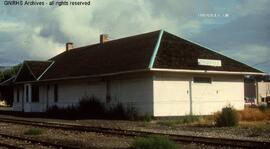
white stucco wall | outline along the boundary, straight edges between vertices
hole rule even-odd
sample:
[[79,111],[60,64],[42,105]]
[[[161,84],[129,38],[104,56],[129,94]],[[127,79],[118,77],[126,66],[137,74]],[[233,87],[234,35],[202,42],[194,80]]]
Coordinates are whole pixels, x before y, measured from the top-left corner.
[[[126,106],[132,106],[142,115],[146,113],[152,114],[155,116],[180,116],[190,114],[190,97],[192,97],[192,112],[196,115],[208,115],[219,110],[226,105],[230,104],[237,109],[244,109],[244,82],[242,76],[228,75],[204,75],[212,78],[212,84],[203,84],[193,82],[193,77],[198,75],[175,73],[155,73],[154,75],[148,74],[139,74],[125,75],[103,79],[95,80],[82,80],[70,81],[56,82],[49,84],[49,91],[46,83],[39,86],[39,94],[40,98],[38,103],[24,103],[24,110],[27,112],[45,112],[47,108],[56,105],[60,107],[66,107],[72,105],[77,105],[81,97],[87,95],[96,97],[108,106],[114,105],[118,103],[122,103]],[[14,92],[14,98],[13,109],[16,111],[22,111],[22,99],[23,91],[21,87],[20,94],[20,102],[16,102],[17,94],[18,93]],[[106,86],[107,80],[110,80],[110,89],[111,101],[106,103]],[[54,102],[54,84],[58,84],[58,102]]]
[[137,75],[126,78],[122,77],[118,78],[111,81],[111,94],[112,100],[110,104],[115,104],[119,102],[124,104],[126,106],[131,106],[135,108],[137,110],[138,114],[143,115],[146,113],[153,114],[153,80],[152,76],[148,75],[143,75],[135,76]]
[[[105,98],[106,92],[105,83],[102,81],[88,81],[76,80],[78,81],[73,81],[57,82],[49,84],[41,85],[40,87],[39,96],[40,98],[39,103],[32,104],[33,108],[32,107],[32,111],[39,112],[45,112],[47,108],[49,108],[53,106],[64,107],[73,106],[71,105],[77,106],[80,100],[83,96],[95,96],[95,97],[103,102],[105,102]],[[54,101],[54,85],[57,84],[58,88],[58,101]]]
[[154,87],[154,116],[177,116],[182,115],[189,114],[190,110],[189,111],[190,107],[189,100],[190,100],[189,95],[189,77],[187,76],[181,75],[177,76],[171,75],[165,75],[157,74],[154,78],[154,83],[153,81]]
[[[118,104],[116,103],[121,103],[125,106],[131,106],[135,108],[138,112],[140,114],[148,113],[153,114],[153,80],[152,76],[143,74],[133,75],[126,75],[110,78],[94,80],[80,80],[72,81],[56,82],[48,84],[44,84],[39,86],[39,102],[34,103],[32,102],[24,103],[24,112],[45,112],[49,108],[55,105],[59,107],[65,107],[73,105],[76,106],[81,98],[86,95],[89,96],[94,96],[109,107]],[[107,89],[106,84],[109,79],[110,85],[110,89],[111,101],[106,103],[106,97]],[[21,105],[22,105],[21,101],[17,103],[15,99],[13,105],[14,111],[22,111]],[[58,88],[58,100],[56,103],[54,100],[54,85],[57,84]],[[16,100],[16,91],[13,93]]]
[[102,101],[100,102],[105,102],[105,92],[106,94],[105,82],[101,81],[92,81],[90,82],[74,82],[64,83],[58,84],[58,94],[59,96],[57,104],[60,107],[65,107],[72,104],[76,106],[81,98],[86,95],[89,96],[93,96],[100,100]]
[[192,113],[196,115],[208,115],[220,110],[223,107],[230,104],[237,109],[244,109],[244,82],[242,76],[216,75],[205,75],[205,77],[212,77],[212,84],[200,83],[193,83],[193,76],[201,76],[203,75],[182,74],[160,73],[156,73],[154,79],[154,116],[175,116],[186,115],[190,113],[190,97],[192,100]]
[[242,76],[222,76],[217,75],[213,76],[209,76],[213,79],[211,84],[197,83],[192,82],[192,92],[193,110],[193,114],[198,115],[207,115],[220,110],[225,106],[230,104],[231,105],[235,108],[239,110],[244,108],[244,81]]

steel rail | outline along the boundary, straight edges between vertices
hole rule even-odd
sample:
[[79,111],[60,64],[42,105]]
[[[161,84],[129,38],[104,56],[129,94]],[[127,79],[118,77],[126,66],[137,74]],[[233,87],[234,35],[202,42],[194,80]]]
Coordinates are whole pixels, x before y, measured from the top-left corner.
[[26,149],[26,148],[15,146],[17,145],[14,145],[6,143],[0,142],[0,147],[4,147],[10,149]]
[[[43,141],[36,139],[29,138],[17,136],[6,134],[0,133],[0,135],[1,137],[15,140],[26,141],[31,143],[32,144],[36,144],[44,146],[54,147],[57,148],[74,149],[79,149],[79,147],[72,146],[61,144],[55,143],[44,141]],[[1,145],[8,148],[12,148],[13,149],[13,148],[24,149],[24,148],[18,146],[5,143],[0,143],[0,147]]]

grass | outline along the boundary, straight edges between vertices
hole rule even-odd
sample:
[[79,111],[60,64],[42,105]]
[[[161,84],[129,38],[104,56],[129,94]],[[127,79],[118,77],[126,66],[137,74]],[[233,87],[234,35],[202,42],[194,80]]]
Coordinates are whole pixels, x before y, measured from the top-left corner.
[[270,132],[270,121],[241,121],[239,124],[239,128],[243,128],[249,130],[251,133],[247,136],[250,137],[255,137],[260,136],[264,134],[269,134]]
[[170,140],[166,137],[156,136],[150,136],[152,137],[143,138],[139,137],[141,138],[136,138],[133,144],[132,143],[132,148],[139,149],[175,149],[179,148],[174,142]]
[[31,129],[27,129],[24,133],[26,135],[38,135],[42,134],[42,130],[38,128],[29,128]]
[[172,127],[183,124],[187,125],[188,124],[193,124],[199,121],[200,119],[200,117],[199,116],[187,115],[185,116],[184,116],[174,119],[165,120],[161,120],[157,122],[158,124],[170,127]]
[[254,122],[248,121],[240,121],[239,123],[239,127],[242,128],[251,129],[249,128],[253,129],[257,129],[261,130],[262,128],[265,132],[269,132],[270,134],[270,121],[252,121]]
[[261,121],[270,120],[270,108],[245,108],[245,109],[238,112],[240,117],[240,120],[243,121]]

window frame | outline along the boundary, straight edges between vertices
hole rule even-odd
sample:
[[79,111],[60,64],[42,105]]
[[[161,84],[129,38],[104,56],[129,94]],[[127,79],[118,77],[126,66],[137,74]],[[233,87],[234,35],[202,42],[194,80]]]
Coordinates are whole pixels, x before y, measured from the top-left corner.
[[212,84],[213,79],[211,78],[213,77],[208,77],[202,76],[204,77],[198,76],[194,76],[193,79],[193,83],[198,84]]

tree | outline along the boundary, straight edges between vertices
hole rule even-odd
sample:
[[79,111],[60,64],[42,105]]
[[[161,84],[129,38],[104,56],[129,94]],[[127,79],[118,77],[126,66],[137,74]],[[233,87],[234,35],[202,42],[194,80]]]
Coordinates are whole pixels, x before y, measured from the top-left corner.
[[1,72],[0,70],[0,82],[2,82],[16,75],[21,65],[22,64],[17,64],[19,65],[16,65],[12,67],[9,69],[7,69]]
[[4,75],[2,71],[0,71],[0,81],[1,83],[4,78]]

